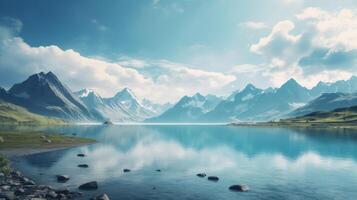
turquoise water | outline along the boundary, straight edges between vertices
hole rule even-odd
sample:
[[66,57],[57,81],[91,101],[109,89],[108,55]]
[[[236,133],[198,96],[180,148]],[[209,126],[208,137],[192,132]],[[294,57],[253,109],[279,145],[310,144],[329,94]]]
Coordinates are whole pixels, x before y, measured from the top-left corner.
[[[193,199],[223,200],[234,199],[357,199],[357,133],[345,131],[332,131],[294,130],[279,128],[256,128],[202,125],[198,126],[188,125],[182,126],[174,125],[166,126],[162,125],[150,126],[137,125],[91,126],[78,126],[37,128],[35,129],[68,134],[75,133],[79,136],[89,137],[97,139],[99,143],[88,146],[28,156],[15,159],[14,166],[39,183],[51,184],[57,187],[63,187],[76,188],[79,184],[89,181],[96,180],[99,184],[99,191],[89,192],[84,192],[83,200],[96,193],[105,192],[113,199],[146,199],[174,200]],[[247,184],[251,190],[244,193],[229,192],[228,187],[234,184]],[[212,182],[204,178],[200,178],[195,175],[202,172],[219,177],[219,182]],[[66,183],[56,183],[55,174],[67,174],[72,178]],[[90,168],[84,169],[78,168],[77,164],[88,164]],[[77,157],[76,153],[85,153],[88,157],[81,158]],[[130,173],[123,173],[124,168],[132,169]]]

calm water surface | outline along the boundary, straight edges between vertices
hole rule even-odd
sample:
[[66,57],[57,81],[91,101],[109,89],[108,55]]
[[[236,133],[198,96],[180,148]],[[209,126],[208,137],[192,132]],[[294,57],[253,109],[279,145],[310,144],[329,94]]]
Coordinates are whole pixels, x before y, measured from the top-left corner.
[[[96,126],[80,126],[33,128],[37,130],[67,134],[75,133],[79,136],[95,138],[100,142],[96,144],[72,149],[27,156],[15,159],[14,166],[39,183],[51,184],[58,188],[64,186],[74,189],[84,182],[96,180],[99,184],[99,190],[94,192],[84,192],[83,200],[96,193],[105,192],[113,199],[137,200],[142,199],[176,200],[190,199],[194,200],[261,199],[357,199],[357,133],[342,131],[338,132],[330,131],[294,130],[278,128],[252,128],[221,126],[199,126],[187,125],[183,126],[173,125],[169,126],[159,125],[154,126],[132,125]],[[250,186],[251,190],[245,193],[237,193],[229,191],[228,187],[233,184],[246,184]],[[211,182],[204,178],[199,178],[195,175],[201,172],[217,176],[221,179],[217,182]],[[65,184],[56,183],[55,174],[67,174],[72,178]],[[90,168],[84,169],[78,168],[77,164],[88,164]],[[89,156],[82,158],[76,157],[76,153],[84,153]],[[123,173],[124,168],[132,169],[131,173]],[[155,170],[161,168],[161,173]]]

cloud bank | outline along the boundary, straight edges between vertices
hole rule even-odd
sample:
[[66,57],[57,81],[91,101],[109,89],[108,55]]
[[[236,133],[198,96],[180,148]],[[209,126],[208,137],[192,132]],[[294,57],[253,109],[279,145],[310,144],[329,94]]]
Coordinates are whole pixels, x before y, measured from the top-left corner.
[[310,7],[305,9],[291,20],[286,20],[276,23],[270,34],[259,39],[259,41],[250,47],[250,51],[264,57],[266,66],[262,74],[268,78],[274,86],[278,86],[291,77],[295,78],[308,87],[312,87],[320,80],[329,82],[341,79],[346,79],[357,73],[357,13],[355,10],[343,9],[337,12],[330,12],[317,8]]
[[75,90],[83,88],[92,88],[104,96],[109,96],[113,95],[124,87],[130,87],[140,98],[144,97],[157,102],[163,103],[169,101],[173,102],[182,96],[188,94],[193,94],[198,91],[206,94],[216,90],[235,80],[234,76],[216,72],[212,72],[201,70],[191,68],[182,64],[173,63],[168,61],[158,61],[154,62],[160,71],[156,77],[145,73],[145,69],[138,70],[138,66],[150,68],[151,63],[144,61],[128,59],[120,62],[112,62],[101,59],[84,56],[72,49],[64,50],[55,45],[34,47],[26,43],[22,38],[17,36],[21,22],[15,19],[11,19],[12,23],[8,24],[2,23],[0,27],[0,72],[1,76],[0,85],[8,87],[15,83],[23,80],[29,75],[43,71],[53,71],[58,77]]

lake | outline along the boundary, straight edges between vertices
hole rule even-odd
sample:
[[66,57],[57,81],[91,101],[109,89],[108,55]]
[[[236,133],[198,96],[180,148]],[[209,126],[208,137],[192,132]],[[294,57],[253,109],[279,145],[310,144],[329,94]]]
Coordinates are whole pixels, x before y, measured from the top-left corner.
[[[78,136],[96,138],[98,143],[88,146],[21,157],[14,160],[13,166],[39,183],[52,185],[56,187],[68,187],[74,189],[80,184],[95,180],[99,183],[99,191],[89,192],[83,192],[83,199],[87,199],[96,193],[105,192],[113,199],[140,200],[156,199],[163,200],[191,200],[270,199],[357,199],[357,133],[350,132],[345,130],[336,131],[330,130],[296,130],[280,128],[268,128],[236,127],[220,125],[115,125],[111,126],[93,125],[78,125],[62,127],[32,127],[32,129],[67,134],[76,133]],[[242,193],[229,191],[228,187],[234,184],[245,184],[250,187],[250,191]],[[197,172],[217,176],[221,179],[217,182],[209,181],[205,178],[196,177]],[[66,183],[56,183],[55,174],[68,174],[71,179]],[[78,168],[77,164],[89,164],[89,169]],[[77,157],[77,153],[84,153],[88,156],[83,158]],[[123,173],[124,168],[132,169],[130,173]]]

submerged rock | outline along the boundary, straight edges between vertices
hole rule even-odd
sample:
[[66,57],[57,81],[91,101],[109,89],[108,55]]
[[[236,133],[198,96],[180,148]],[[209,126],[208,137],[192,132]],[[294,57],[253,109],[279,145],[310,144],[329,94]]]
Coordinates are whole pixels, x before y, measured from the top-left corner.
[[78,167],[83,168],[87,168],[90,167],[86,164],[79,164]]
[[96,181],[91,181],[93,182],[90,182],[83,184],[79,186],[79,189],[84,190],[94,190],[98,189],[98,185]]
[[104,193],[102,194],[97,195],[94,197],[90,199],[92,200],[110,200],[108,196],[106,196],[108,195]]
[[124,169],[123,172],[126,173],[132,171],[129,169]]
[[202,178],[207,176],[206,175],[205,173],[204,173],[198,173],[197,176]]
[[219,178],[216,176],[210,176],[209,175],[208,180],[217,182],[218,180],[219,182]]
[[103,125],[113,125],[113,122],[109,121],[111,120],[106,120],[108,121],[103,122]]
[[57,181],[60,182],[67,182],[70,178],[66,175],[57,175],[56,178],[57,176]]
[[249,190],[249,187],[245,185],[233,185],[229,187],[229,190],[239,192],[245,192]]

